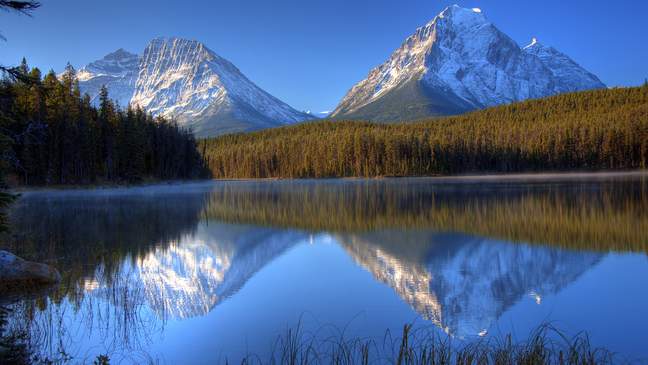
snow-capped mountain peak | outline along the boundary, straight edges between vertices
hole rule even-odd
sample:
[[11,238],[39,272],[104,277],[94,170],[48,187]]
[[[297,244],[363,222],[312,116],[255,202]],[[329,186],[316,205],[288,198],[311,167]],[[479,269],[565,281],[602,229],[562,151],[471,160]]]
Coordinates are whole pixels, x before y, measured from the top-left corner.
[[474,8],[470,9],[461,7],[455,4],[447,7],[428,24],[434,23],[440,19],[451,19],[455,23],[465,23],[463,24],[471,23],[475,24],[478,23],[482,24],[488,22],[480,8]]
[[[596,77],[583,69],[565,55],[551,48],[541,52],[533,52],[539,43],[524,49],[492,24],[481,9],[469,9],[454,5],[445,9],[425,25],[417,29],[390,57],[386,62],[372,70],[366,79],[355,85],[347,94],[333,113],[334,117],[347,117],[380,120],[404,120],[436,115],[456,114],[469,110],[527,99],[547,96],[562,92],[595,88],[604,86]],[[567,77],[566,72],[571,72],[575,76]]]

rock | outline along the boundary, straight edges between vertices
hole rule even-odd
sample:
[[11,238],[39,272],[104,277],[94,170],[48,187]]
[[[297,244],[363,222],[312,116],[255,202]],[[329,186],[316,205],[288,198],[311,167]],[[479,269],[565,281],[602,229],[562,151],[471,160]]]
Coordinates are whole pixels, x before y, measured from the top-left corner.
[[[61,277],[58,271],[54,268],[44,264],[27,261],[8,252],[0,250],[0,290],[16,289],[20,286],[28,285],[33,286],[50,285],[60,282]],[[24,286],[25,289],[32,289],[33,287]]]

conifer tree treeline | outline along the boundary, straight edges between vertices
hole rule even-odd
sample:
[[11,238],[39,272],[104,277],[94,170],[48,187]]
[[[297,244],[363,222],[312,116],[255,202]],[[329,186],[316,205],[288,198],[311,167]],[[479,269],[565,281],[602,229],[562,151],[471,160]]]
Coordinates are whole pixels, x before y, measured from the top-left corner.
[[[8,227],[5,209],[11,204],[15,197],[6,191],[5,175],[7,168],[6,158],[9,154],[12,141],[1,128],[0,130],[0,233],[6,231]],[[0,0],[0,11],[12,11],[28,15],[30,15],[30,12],[40,7],[40,3],[33,0]],[[12,78],[20,77],[20,73],[16,67],[8,67],[0,64],[0,76],[4,76]],[[0,40],[6,40],[2,34],[0,32]],[[0,113],[0,124],[3,120],[3,115]]]
[[17,78],[6,78],[0,82],[0,128],[5,136],[6,149],[3,158],[9,172],[19,184],[34,185],[86,184],[109,182],[136,182],[147,179],[186,179],[207,177],[208,173],[193,136],[188,132],[181,129],[174,123],[162,118],[154,118],[139,108],[121,109],[111,101],[106,88],[102,89],[97,108],[93,106],[89,96],[81,94],[74,69],[69,65],[60,78],[51,70],[44,78],[37,68],[30,69],[24,59]]
[[409,124],[376,124],[361,122],[316,122],[246,134],[228,135],[200,142],[204,152],[214,177],[225,178],[392,176],[419,176],[481,172],[506,172],[564,170],[632,169],[648,168],[648,85],[635,88],[607,89],[568,94],[496,107],[459,116],[428,120]]

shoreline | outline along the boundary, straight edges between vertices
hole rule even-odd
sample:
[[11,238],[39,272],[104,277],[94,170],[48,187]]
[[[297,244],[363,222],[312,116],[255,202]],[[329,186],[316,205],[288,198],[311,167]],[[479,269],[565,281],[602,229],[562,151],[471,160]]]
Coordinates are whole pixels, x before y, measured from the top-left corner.
[[367,177],[333,177],[311,178],[243,178],[188,180],[175,180],[134,184],[71,185],[55,186],[40,186],[32,187],[24,186],[8,189],[9,193],[22,195],[42,193],[62,192],[81,192],[85,191],[106,192],[158,188],[168,188],[180,186],[201,186],[214,183],[223,182],[273,182],[296,181],[330,181],[334,180],[345,181],[356,181],[365,180],[372,181],[409,179],[426,180],[443,183],[480,183],[485,182],[489,183],[522,182],[552,182],[618,178],[648,177],[648,170],[628,170],[626,171],[613,171],[551,172],[509,173],[495,173],[456,175],[422,176],[389,176]]
[[132,184],[99,184],[77,185],[27,186],[12,187],[6,190],[9,193],[22,195],[35,193],[64,192],[87,191],[103,191],[140,189],[154,187],[166,187],[182,185],[202,184],[208,182],[212,182],[214,179],[199,179],[197,180],[180,180],[154,181]]

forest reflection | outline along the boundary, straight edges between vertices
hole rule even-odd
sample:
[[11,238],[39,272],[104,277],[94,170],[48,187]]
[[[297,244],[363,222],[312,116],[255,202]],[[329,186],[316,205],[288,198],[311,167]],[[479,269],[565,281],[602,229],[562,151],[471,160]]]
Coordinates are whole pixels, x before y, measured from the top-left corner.
[[648,180],[645,176],[624,179],[512,182],[490,183],[486,181],[458,183],[431,183],[429,179],[333,180],[327,183],[293,181],[232,183],[221,185],[213,191],[203,213],[207,218],[239,223],[247,223],[322,231],[356,232],[383,229],[430,229],[442,232],[458,232],[519,242],[547,244],[573,249],[635,251],[648,252]]

